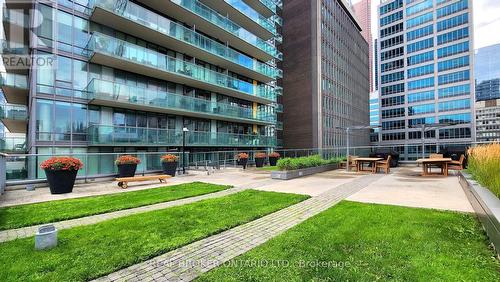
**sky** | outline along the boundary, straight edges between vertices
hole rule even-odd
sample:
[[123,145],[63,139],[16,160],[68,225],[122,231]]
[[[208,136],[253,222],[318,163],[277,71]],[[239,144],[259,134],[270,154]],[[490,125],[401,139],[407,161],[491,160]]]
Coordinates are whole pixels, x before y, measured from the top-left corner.
[[[475,29],[474,34],[474,39],[475,49],[495,44],[500,44],[500,0],[473,0],[473,9],[474,13],[473,17]],[[381,0],[372,0],[372,34],[375,39],[377,36],[377,7],[380,1]],[[353,4],[358,2],[361,0],[351,0]]]

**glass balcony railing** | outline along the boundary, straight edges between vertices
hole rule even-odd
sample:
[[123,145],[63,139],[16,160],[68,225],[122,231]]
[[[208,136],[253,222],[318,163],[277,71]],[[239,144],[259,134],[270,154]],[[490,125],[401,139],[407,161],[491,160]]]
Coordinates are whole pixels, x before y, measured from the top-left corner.
[[10,105],[2,104],[4,105],[0,105],[0,119],[19,120],[27,120],[28,118],[27,108],[26,106],[16,105]]
[[209,100],[180,95],[163,91],[149,89],[133,86],[97,79],[93,79],[85,89],[88,94],[88,100],[95,99],[118,102],[162,109],[171,109],[177,111],[182,111],[220,116],[228,118],[241,119],[249,121],[255,121],[268,123],[272,124],[276,122],[276,115],[271,113],[271,106],[262,106],[255,113],[252,108],[247,108],[224,103],[213,102]]
[[273,21],[264,17],[244,2],[241,0],[223,0],[227,3],[256,23],[270,32],[274,35],[278,34],[277,33],[276,27]]
[[276,129],[279,130],[283,130],[283,122],[280,121],[276,123]]
[[[91,145],[106,145],[121,146],[125,145],[138,146],[181,146],[183,142],[183,132],[178,130],[158,129],[134,127],[124,127],[108,125],[93,125],[88,128],[89,141]],[[268,136],[223,133],[211,132],[193,132],[191,131],[186,133],[186,146],[193,146],[246,147],[275,147],[277,138]]]
[[28,88],[28,83],[27,76],[25,75],[16,74],[12,73],[0,73],[0,86],[6,86],[15,88],[26,89]]
[[259,0],[259,2],[260,2],[266,7],[274,13],[276,14],[277,10],[277,3],[276,5],[275,1],[271,0]]
[[276,112],[281,113],[283,113],[283,105],[281,104],[277,104],[275,108]]
[[277,50],[277,48],[268,42],[263,40],[230,20],[207,6],[196,0],[171,0],[171,2],[176,4],[184,8],[210,22],[231,33],[262,50],[274,57],[282,61],[282,53]]
[[117,58],[117,60],[127,60],[137,64],[144,65],[166,72],[187,77],[194,80],[246,94],[258,97],[272,101],[276,101],[276,91],[275,87],[268,85],[256,85],[203,67],[195,64],[180,60],[140,46],[99,33],[94,33],[88,42],[85,53],[88,57],[94,53],[102,53]]
[[[165,17],[144,8],[130,1],[110,0],[105,0],[96,2],[96,6],[147,27],[153,30],[194,46],[229,61],[264,75],[275,79],[282,76],[282,71],[270,65],[258,61],[208,37],[189,29],[178,23],[172,21]],[[125,4],[118,5],[118,2]]]
[[26,152],[26,138],[20,137],[10,137],[0,136],[0,152],[9,152],[22,153]]

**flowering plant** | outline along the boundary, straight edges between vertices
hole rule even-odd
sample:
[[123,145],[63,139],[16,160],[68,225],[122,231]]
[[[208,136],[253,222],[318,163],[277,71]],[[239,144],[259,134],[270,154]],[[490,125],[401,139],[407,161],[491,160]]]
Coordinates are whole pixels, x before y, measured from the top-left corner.
[[115,162],[116,165],[131,164],[138,164],[141,162],[140,159],[137,158],[133,156],[129,155],[126,155],[118,157],[116,161]]
[[249,155],[248,157],[248,154],[244,153],[239,153],[237,156],[238,159],[248,159]]
[[49,159],[44,161],[40,166],[41,169],[48,170],[78,170],[82,168],[83,164],[79,159],[71,157],[53,157]]
[[161,162],[177,162],[178,158],[178,156],[171,154],[167,154],[162,156],[161,157]]
[[262,158],[266,158],[267,157],[266,153],[258,152],[260,153],[256,153],[254,157],[258,159]]
[[280,156],[280,154],[276,152],[273,152],[269,154],[269,157],[275,158],[279,158]]

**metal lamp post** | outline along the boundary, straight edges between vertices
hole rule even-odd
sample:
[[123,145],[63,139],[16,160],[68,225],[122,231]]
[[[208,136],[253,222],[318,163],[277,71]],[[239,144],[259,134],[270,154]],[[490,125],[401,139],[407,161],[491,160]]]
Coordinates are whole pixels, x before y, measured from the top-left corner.
[[185,143],[186,132],[189,132],[189,129],[185,127],[184,126],[182,133],[183,131],[183,135],[182,152],[182,166],[183,174],[187,173],[186,172],[185,167],[185,159],[186,161],[185,153],[185,149],[186,141]]

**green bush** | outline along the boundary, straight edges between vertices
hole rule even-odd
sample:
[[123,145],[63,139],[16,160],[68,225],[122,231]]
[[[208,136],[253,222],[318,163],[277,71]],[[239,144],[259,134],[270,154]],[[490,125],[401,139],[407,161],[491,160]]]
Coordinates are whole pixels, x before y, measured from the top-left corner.
[[322,159],[320,155],[313,155],[307,157],[289,158],[285,158],[278,160],[277,165],[278,169],[282,171],[287,170],[287,171],[300,169],[314,167],[331,164],[337,164],[342,160],[339,158],[335,158],[326,160]]

